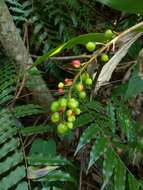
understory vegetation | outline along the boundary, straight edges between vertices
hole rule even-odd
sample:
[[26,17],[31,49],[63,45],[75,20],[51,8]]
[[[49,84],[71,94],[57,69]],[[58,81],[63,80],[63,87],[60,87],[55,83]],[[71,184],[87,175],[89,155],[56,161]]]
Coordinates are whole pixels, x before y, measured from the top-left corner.
[[[143,1],[122,0],[118,1],[112,0],[61,0],[0,0],[0,124],[0,190],[143,190],[143,184],[143,62],[142,38],[143,32]],[[18,42],[19,46],[13,45]]]

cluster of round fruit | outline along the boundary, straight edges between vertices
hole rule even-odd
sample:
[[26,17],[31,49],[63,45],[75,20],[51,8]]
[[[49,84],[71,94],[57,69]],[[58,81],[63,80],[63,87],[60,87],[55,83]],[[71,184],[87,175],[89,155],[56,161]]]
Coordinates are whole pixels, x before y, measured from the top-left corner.
[[72,98],[68,99],[63,97],[64,98],[60,98],[58,101],[54,101],[51,105],[51,110],[52,114],[51,117],[51,121],[54,123],[58,123],[57,128],[57,132],[62,135],[64,135],[68,130],[73,128],[74,127],[73,123],[76,119],[76,115],[78,115],[82,112],[81,111],[79,108],[79,103],[76,99]]
[[86,98],[86,94],[85,89],[86,86],[89,87],[91,86],[93,82],[88,73],[86,73],[86,72],[82,74],[81,77],[81,82],[79,82],[76,84],[75,85],[75,89],[78,93],[79,98],[81,99],[85,99]]
[[63,81],[65,82],[59,82],[58,87],[58,91],[60,94],[64,94],[64,88],[67,87],[71,86],[72,84],[72,79],[69,79],[67,78]]

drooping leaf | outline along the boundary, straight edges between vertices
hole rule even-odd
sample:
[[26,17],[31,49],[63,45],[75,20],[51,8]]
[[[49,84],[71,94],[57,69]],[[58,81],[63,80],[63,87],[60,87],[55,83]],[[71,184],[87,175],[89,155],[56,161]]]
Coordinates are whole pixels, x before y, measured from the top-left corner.
[[97,134],[100,130],[100,128],[98,128],[98,126],[94,123],[92,124],[85,130],[81,136],[76,150],[75,153],[76,155],[78,153],[80,149],[90,142],[92,139],[96,138]]
[[102,3],[109,6],[109,7],[122,11],[133,13],[138,13],[143,14],[143,1],[141,0],[136,1],[134,0],[118,0],[120,1],[116,0],[96,0],[99,1],[101,3]]
[[110,79],[116,67],[125,55],[127,54],[128,50],[131,46],[142,34],[143,33],[137,33],[139,34],[130,35],[130,37],[128,41],[129,42],[124,43],[122,46],[108,62],[104,65],[98,78],[98,81],[95,89],[97,92],[101,86],[106,84]]
[[105,42],[107,39],[104,34],[100,33],[90,33],[88,34],[80,35],[80,36],[72,38],[72,39],[58,47],[54,49],[47,53],[46,53],[42,56],[38,58],[34,64],[34,66],[40,64],[49,58],[57,54],[66,49],[70,49],[76,45],[81,44],[85,44],[90,41],[99,42]]
[[126,175],[126,168],[125,167],[119,159],[118,161],[116,161],[115,171],[114,180],[115,186],[115,190],[125,190]]
[[90,152],[90,159],[88,167],[88,171],[92,165],[99,159],[101,155],[103,155],[105,151],[106,151],[108,147],[108,143],[106,139],[107,138],[102,137],[98,137],[96,141],[92,147],[91,151]]
[[140,189],[140,185],[136,179],[134,178],[135,177],[130,174],[128,174],[128,178],[129,190],[139,190]]
[[103,184],[101,190],[103,190],[105,188],[109,181],[113,173],[116,163],[115,163],[116,161],[115,156],[112,150],[110,148],[105,154],[105,156],[103,164]]

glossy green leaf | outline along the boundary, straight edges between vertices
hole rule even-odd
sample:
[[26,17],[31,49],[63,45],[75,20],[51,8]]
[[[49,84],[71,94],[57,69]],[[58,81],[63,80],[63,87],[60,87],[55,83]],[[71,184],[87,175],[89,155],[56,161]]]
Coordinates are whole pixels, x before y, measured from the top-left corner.
[[135,1],[137,0],[96,0],[99,1],[101,3],[102,3],[112,8],[122,11],[133,13],[138,13],[143,14],[143,1],[141,0]]
[[113,173],[116,163],[115,164],[116,160],[115,156],[112,150],[110,148],[105,154],[105,156],[103,164],[103,184],[101,190],[103,190],[105,188],[109,181]]
[[45,54],[44,55],[39,57],[34,64],[34,66],[40,64],[45,61],[49,58],[57,54],[66,49],[70,49],[74,47],[76,45],[83,44],[83,45],[90,41],[99,42],[104,42],[108,39],[103,35],[105,34],[99,33],[91,33],[87,34],[81,35],[80,36],[72,38],[72,39],[58,47]]
[[122,162],[119,160],[116,162],[115,171],[114,180],[115,190],[125,190],[126,175],[126,169]]
[[85,146],[87,144],[93,139],[96,138],[97,134],[100,130],[100,128],[95,124],[91,124],[83,133],[80,138],[77,148],[75,154],[77,154],[81,148]]
[[92,147],[92,148],[90,152],[90,159],[88,167],[88,171],[92,165],[99,159],[101,155],[103,155],[105,151],[106,151],[108,147],[108,143],[106,139],[103,137],[99,137],[96,141]]

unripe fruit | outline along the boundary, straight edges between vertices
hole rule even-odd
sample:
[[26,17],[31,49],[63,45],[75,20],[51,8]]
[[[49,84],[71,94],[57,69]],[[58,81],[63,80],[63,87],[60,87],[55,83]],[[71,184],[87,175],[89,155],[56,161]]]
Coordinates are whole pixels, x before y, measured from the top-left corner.
[[104,36],[108,38],[112,38],[114,34],[113,33],[111,29],[109,29],[105,31]]
[[56,112],[52,114],[51,119],[52,122],[58,122],[60,119],[60,114],[57,112]]
[[57,112],[59,109],[59,102],[58,101],[54,101],[51,105],[51,111],[53,112]]
[[68,102],[66,98],[61,98],[59,101],[59,106],[61,107],[65,107],[66,109],[67,105],[67,101]]
[[91,51],[91,52],[95,50],[96,46],[96,43],[92,42],[88,42],[86,45],[86,49],[89,51]]
[[92,84],[92,79],[91,78],[87,78],[85,81],[85,83],[86,85],[91,86]]
[[68,130],[68,126],[65,124],[64,123],[60,123],[57,127],[57,132],[62,135],[64,135]]
[[80,68],[81,64],[79,60],[73,60],[72,63],[71,63],[74,68]]
[[82,99],[85,99],[86,97],[86,93],[84,91],[79,93],[79,97]]
[[80,115],[81,111],[79,108],[75,108],[77,109],[74,109],[74,113],[77,115]]
[[67,126],[69,129],[73,129],[73,127],[74,127],[72,122],[67,122]]
[[110,59],[109,58],[107,54],[102,54],[101,56],[101,60],[102,62],[106,62]]
[[66,115],[68,116],[71,116],[73,113],[74,112],[70,109],[66,111]]
[[72,116],[69,116],[67,120],[69,121],[67,122],[74,122],[76,119],[74,115],[70,115]]
[[69,99],[68,103],[68,107],[72,109],[73,109],[79,106],[79,105],[78,101],[73,98]]
[[59,90],[60,89],[63,89],[64,87],[64,83],[60,82],[58,85]]
[[81,92],[84,88],[84,87],[82,83],[78,83],[77,85],[76,83],[75,89],[79,92]]
[[81,78],[83,82],[88,78],[89,78],[89,74],[87,73],[83,73],[81,76]]

